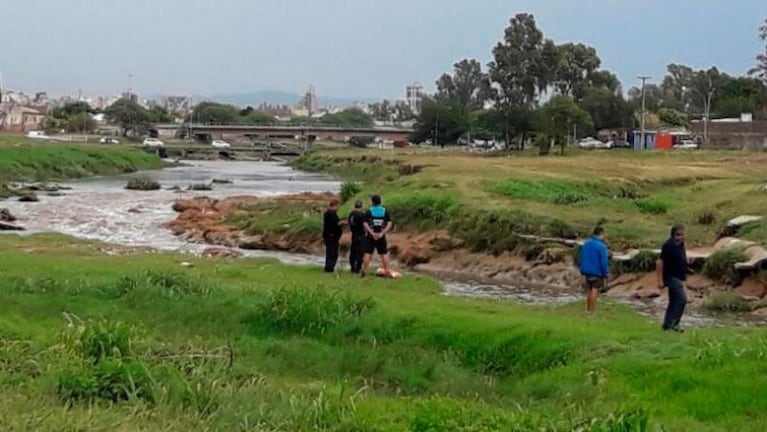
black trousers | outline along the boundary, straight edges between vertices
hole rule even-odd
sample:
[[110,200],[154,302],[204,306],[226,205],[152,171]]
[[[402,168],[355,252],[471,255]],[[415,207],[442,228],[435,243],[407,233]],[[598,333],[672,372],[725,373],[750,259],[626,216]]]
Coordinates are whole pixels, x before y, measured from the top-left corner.
[[326,251],[324,271],[330,273],[334,273],[335,269],[339,256],[339,238],[325,238],[324,240]]
[[349,260],[351,272],[356,274],[361,272],[362,268],[365,246],[365,235],[353,235],[349,252]]
[[683,281],[673,278],[665,282],[668,290],[669,301],[663,324],[663,329],[668,330],[676,328],[679,326],[687,304],[687,298]]

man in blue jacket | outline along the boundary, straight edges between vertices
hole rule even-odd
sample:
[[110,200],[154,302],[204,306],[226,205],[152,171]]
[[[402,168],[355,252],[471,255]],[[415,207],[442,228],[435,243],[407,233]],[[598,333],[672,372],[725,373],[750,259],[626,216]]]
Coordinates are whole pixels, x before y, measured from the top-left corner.
[[609,266],[608,251],[605,241],[605,232],[603,227],[598,226],[594,229],[593,234],[581,248],[580,259],[580,271],[584,278],[584,286],[587,296],[587,311],[589,315],[593,315],[596,310],[596,306],[599,294],[606,292],[607,286],[607,280],[609,276]]

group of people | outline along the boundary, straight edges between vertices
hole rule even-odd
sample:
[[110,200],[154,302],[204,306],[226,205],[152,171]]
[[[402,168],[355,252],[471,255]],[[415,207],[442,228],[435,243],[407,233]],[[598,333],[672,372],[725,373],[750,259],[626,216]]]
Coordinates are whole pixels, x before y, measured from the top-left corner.
[[357,274],[363,277],[367,274],[374,253],[378,253],[381,258],[383,275],[392,275],[391,266],[388,250],[387,234],[393,229],[393,222],[389,212],[382,204],[382,199],[380,195],[372,195],[371,200],[371,208],[364,209],[363,202],[359,200],[355,202],[354,208],[344,220],[338,216],[339,203],[336,199],[330,202],[323,219],[323,236],[326,252],[324,271],[330,273],[334,273],[339,258],[340,242],[343,231],[343,227],[347,226],[351,234],[351,244],[349,250],[349,262],[352,273]]
[[[690,269],[685,246],[685,229],[683,225],[676,225],[671,228],[670,237],[662,247],[660,257],[656,266],[657,282],[660,289],[668,289],[668,305],[662,327],[664,331],[684,332],[680,325],[687,303],[685,282]],[[595,312],[599,294],[607,291],[607,282],[610,276],[608,250],[606,244],[606,235],[603,227],[599,226],[594,229],[593,234],[583,246],[580,255],[580,271],[584,278],[584,288],[586,292],[587,313],[592,316]]]
[[[349,261],[351,272],[363,276],[367,274],[374,252],[381,257],[383,275],[392,276],[388,251],[387,234],[393,229],[393,223],[390,213],[382,204],[381,195],[373,195],[371,199],[371,207],[364,210],[362,201],[356,201],[353,209],[344,220],[338,216],[339,204],[337,200],[331,201],[324,215],[323,236],[326,252],[324,272],[334,273],[339,258],[340,242],[343,232],[343,227],[347,226],[351,234],[351,245],[349,251]],[[689,266],[685,246],[685,228],[681,225],[672,226],[670,237],[663,246],[657,265],[657,281],[660,289],[668,288],[669,300],[663,323],[663,331],[683,332],[680,325],[687,303],[685,283],[689,270]],[[605,229],[599,225],[582,247],[580,254],[579,267],[584,280],[584,288],[586,292],[587,313],[592,316],[595,312],[599,295],[607,291],[607,282],[610,276],[608,252]]]

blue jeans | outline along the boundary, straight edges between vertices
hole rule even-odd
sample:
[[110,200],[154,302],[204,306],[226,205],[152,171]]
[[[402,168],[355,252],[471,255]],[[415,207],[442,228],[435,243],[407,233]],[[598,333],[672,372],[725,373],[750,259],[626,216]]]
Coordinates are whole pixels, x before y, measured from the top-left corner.
[[666,330],[673,329],[679,327],[683,315],[687,304],[687,297],[684,286],[684,282],[675,278],[673,278],[665,282],[668,292],[669,301],[663,324],[663,329]]

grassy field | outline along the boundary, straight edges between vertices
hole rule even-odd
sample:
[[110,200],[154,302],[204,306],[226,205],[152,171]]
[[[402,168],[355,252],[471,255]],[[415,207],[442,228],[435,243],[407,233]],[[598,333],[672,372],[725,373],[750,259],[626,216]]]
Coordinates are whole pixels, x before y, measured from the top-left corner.
[[0,182],[17,181],[41,181],[58,180],[96,175],[110,175],[134,172],[139,170],[160,168],[164,163],[157,157],[138,150],[118,147],[99,146],[94,144],[60,143],[42,143],[27,139],[17,135],[0,135]]
[[[323,275],[318,268],[287,267],[270,260],[206,261],[158,253],[103,254],[113,248],[56,236],[2,237],[0,243],[0,422],[4,430],[65,431],[209,430],[238,431],[762,431],[767,429],[765,337],[758,329],[699,330],[682,335],[660,333],[658,325],[619,306],[605,306],[597,318],[585,319],[580,305],[551,308],[533,308],[500,302],[443,297],[437,284],[423,276],[390,281]],[[179,264],[188,259],[195,265],[190,269]]]
[[[767,170],[767,156],[759,153],[693,152],[635,152],[631,151],[575,152],[563,157],[525,154],[502,157],[479,157],[462,152],[411,150],[381,151],[326,150],[297,161],[296,167],[334,173],[345,179],[362,182],[364,187],[358,197],[365,197],[374,192],[382,193],[396,215],[405,211],[405,224],[443,227],[465,234],[483,220],[489,224],[479,227],[478,231],[495,232],[504,228],[491,221],[500,220],[515,224],[515,231],[532,234],[551,234],[585,235],[598,223],[604,224],[614,247],[658,247],[667,235],[671,223],[687,224],[690,245],[707,245],[715,240],[718,229],[726,219],[745,214],[764,215],[767,211]],[[764,243],[767,238],[767,224],[756,224],[743,232],[741,236]],[[416,173],[401,170],[403,165],[417,166]],[[428,220],[431,214],[438,215],[437,220]]]

